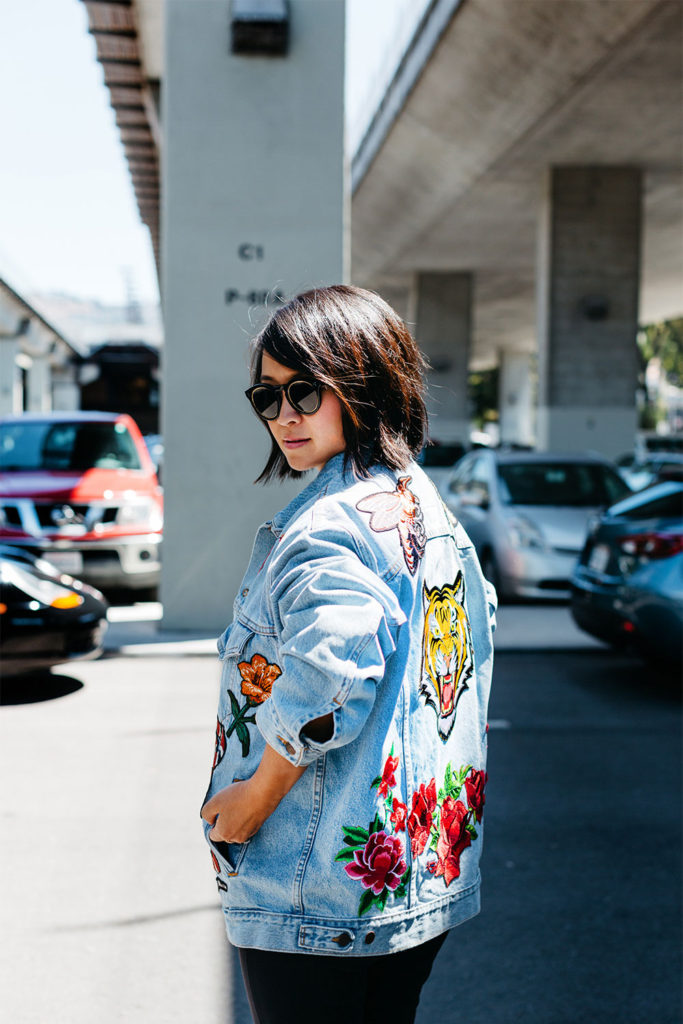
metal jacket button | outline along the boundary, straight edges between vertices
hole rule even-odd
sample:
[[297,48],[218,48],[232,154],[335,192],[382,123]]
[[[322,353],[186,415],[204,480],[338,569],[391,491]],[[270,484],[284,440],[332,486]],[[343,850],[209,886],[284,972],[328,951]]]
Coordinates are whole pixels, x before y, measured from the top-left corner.
[[375,937],[375,933],[371,931],[371,932],[367,933],[364,940],[366,944],[370,944],[374,941]]
[[352,941],[352,936],[347,932],[342,932],[341,934],[333,938],[332,942],[333,941],[341,947],[344,948],[348,946]]

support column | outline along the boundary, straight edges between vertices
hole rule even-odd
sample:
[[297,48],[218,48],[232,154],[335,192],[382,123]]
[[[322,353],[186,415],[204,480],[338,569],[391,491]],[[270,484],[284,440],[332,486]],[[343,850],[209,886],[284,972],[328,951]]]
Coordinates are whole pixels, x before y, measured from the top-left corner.
[[559,450],[595,449],[612,458],[632,446],[636,430],[637,334],[640,267],[642,179],[638,168],[567,167],[550,170],[541,218],[538,269],[539,388],[538,447]]
[[503,349],[499,354],[499,363],[500,367],[499,386],[500,442],[506,444],[533,445],[534,437],[533,410],[533,389],[532,364],[530,355],[526,352]]
[[470,430],[467,380],[471,338],[473,282],[471,273],[452,273],[430,272],[416,274],[414,303],[417,341],[432,367],[428,375],[429,388],[427,402],[430,424],[430,437],[441,442],[468,442]]
[[51,394],[51,371],[49,363],[49,356],[34,357],[28,374],[28,411],[37,413],[50,411],[52,407]]
[[18,387],[18,370],[16,360],[19,350],[19,342],[13,338],[0,338],[0,415],[10,415],[21,410],[17,405]]
[[[267,432],[251,411],[243,393],[248,384],[248,345],[278,303],[309,287],[342,282],[345,278],[345,191],[343,137],[344,0],[298,0],[266,6],[290,17],[287,51],[254,53],[263,19],[236,21],[251,6],[258,15],[259,3],[228,4],[209,0],[174,0],[165,5],[165,73],[162,96],[163,162],[162,262],[165,335],[162,417],[164,440],[165,525],[161,595],[164,606],[163,628],[221,630],[231,618],[232,606],[258,525],[287,503],[303,484],[254,486],[271,450]],[[277,25],[260,44],[272,45]],[[275,41],[287,40],[283,31]]]

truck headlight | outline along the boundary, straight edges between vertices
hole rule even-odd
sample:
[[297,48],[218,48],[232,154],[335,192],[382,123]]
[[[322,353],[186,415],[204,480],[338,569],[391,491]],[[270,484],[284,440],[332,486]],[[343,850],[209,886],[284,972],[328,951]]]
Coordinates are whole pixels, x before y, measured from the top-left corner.
[[120,507],[117,516],[116,521],[119,526],[141,527],[151,532],[159,532],[162,527],[162,517],[158,505],[150,498],[140,498],[124,502]]

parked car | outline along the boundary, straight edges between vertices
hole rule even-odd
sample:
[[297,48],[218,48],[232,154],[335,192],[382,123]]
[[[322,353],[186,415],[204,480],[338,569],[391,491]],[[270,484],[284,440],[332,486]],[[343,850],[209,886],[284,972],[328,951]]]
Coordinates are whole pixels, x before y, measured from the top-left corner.
[[156,587],[159,579],[163,513],[162,494],[150,456],[135,422],[129,416],[94,412],[23,414],[0,419],[0,539],[33,553],[47,556],[59,570],[97,586],[136,589]]
[[639,455],[635,453],[629,453],[619,457],[616,462],[619,472],[632,490],[636,491],[651,486],[655,483],[668,480],[683,481],[683,454],[672,452],[655,452]]
[[0,672],[4,678],[24,672],[48,668],[71,660],[96,657],[101,651],[102,642],[107,626],[107,603],[100,592],[82,582],[62,574],[48,562],[10,545],[0,544]]
[[418,455],[416,460],[423,468],[425,472],[439,489],[443,485],[444,481],[448,479],[456,462],[464,455],[467,449],[466,445],[460,442],[444,443],[434,440],[427,442]]
[[665,482],[642,491],[612,506],[592,523],[578,564],[572,577],[572,615],[581,629],[611,645],[632,647],[649,656],[672,662],[680,662],[683,657],[683,483]]
[[599,509],[612,504],[631,492],[612,464],[598,456],[545,453],[515,450],[480,450],[469,453],[458,463],[442,493],[445,501],[467,531],[478,553],[484,573],[494,584],[502,597],[569,598],[569,578],[583,546],[588,519]]

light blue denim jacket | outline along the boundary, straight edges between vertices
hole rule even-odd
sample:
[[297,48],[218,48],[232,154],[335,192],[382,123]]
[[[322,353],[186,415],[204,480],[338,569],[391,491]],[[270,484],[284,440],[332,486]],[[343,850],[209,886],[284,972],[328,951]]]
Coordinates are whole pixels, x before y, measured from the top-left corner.
[[[234,780],[252,776],[267,743],[293,764],[310,766],[254,837],[242,846],[208,841],[229,937],[233,945],[281,951],[351,956],[392,952],[421,943],[478,913],[487,737],[486,719],[491,677],[495,592],[483,578],[472,544],[442,503],[431,481],[414,462],[401,473],[373,467],[370,480],[356,479],[337,455],[279,515],[259,529],[230,624],[218,641],[222,672],[213,768],[207,798]],[[304,733],[308,722],[332,712],[334,733],[327,742],[315,742]]]

